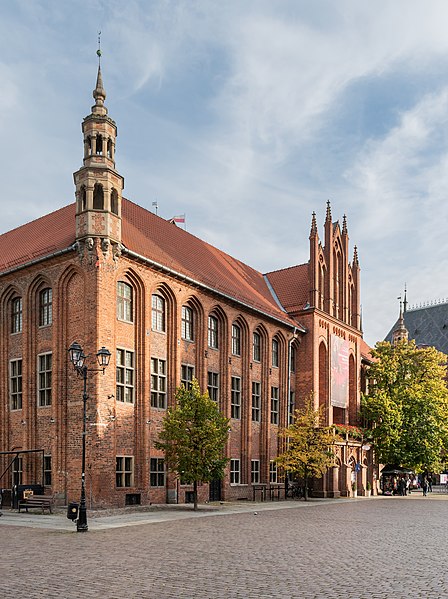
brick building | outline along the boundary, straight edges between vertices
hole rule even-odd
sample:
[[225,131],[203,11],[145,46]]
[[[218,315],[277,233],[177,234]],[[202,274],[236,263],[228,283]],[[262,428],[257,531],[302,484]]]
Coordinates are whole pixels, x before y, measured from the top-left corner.
[[[365,350],[360,323],[360,272],[356,248],[350,264],[347,223],[333,222],[329,203],[326,212],[324,244],[319,241],[315,214],[310,227],[310,262],[264,275],[156,215],[123,198],[124,181],[115,167],[116,124],[107,114],[101,72],[99,68],[92,111],[82,122],[84,154],[82,167],[74,174],[77,202],[0,236],[0,477],[0,487],[40,482],[63,503],[79,497],[83,408],[82,383],[69,363],[67,350],[74,340],[80,342],[93,368],[96,351],[103,345],[111,351],[113,359],[104,373],[91,372],[88,377],[86,486],[88,505],[97,506],[184,501],[191,489],[166,473],[163,457],[153,446],[167,407],[172,403],[176,387],[196,377],[232,422],[227,451],[230,463],[224,480],[200,487],[201,500],[251,497],[253,483],[283,483],[273,461],[280,449],[278,430],[291,421],[293,412],[312,392],[316,405],[325,405],[328,424],[356,425]],[[345,443],[339,443],[337,464],[314,490],[327,497],[348,494],[354,475],[363,489],[372,470],[362,440],[353,439],[348,426]]]

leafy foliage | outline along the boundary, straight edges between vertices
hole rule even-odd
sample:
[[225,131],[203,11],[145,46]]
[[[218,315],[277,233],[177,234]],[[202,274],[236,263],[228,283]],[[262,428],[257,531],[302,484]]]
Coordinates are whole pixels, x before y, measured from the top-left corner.
[[446,385],[446,356],[432,347],[417,348],[414,342],[403,341],[394,346],[386,342],[378,343],[372,353],[374,361],[369,373],[369,378],[373,381],[368,395],[362,397],[362,415],[370,425],[373,444],[380,462],[401,465],[417,470],[430,470],[435,471],[439,468],[441,455],[448,448],[448,391]]
[[334,463],[335,454],[331,448],[337,439],[333,428],[320,426],[323,416],[323,409],[315,410],[312,399],[309,399],[303,409],[296,409],[294,423],[279,433],[287,440],[287,450],[276,459],[277,463],[292,475],[305,479],[305,499],[307,499],[308,478],[312,477],[321,478]]
[[175,473],[186,483],[194,483],[194,509],[197,510],[197,483],[202,482],[208,482],[214,479],[222,478],[228,459],[224,457],[224,449],[229,435],[229,420],[222,415],[215,402],[211,400],[207,394],[201,394],[198,381],[194,378],[191,389],[186,389],[183,385],[176,390],[176,406],[168,409],[159,434],[159,441],[155,442],[155,447],[164,451],[167,465],[170,470]]

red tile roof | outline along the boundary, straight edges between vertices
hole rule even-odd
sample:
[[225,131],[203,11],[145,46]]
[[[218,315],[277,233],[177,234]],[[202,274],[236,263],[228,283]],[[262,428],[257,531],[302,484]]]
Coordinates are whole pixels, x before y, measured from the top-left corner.
[[[122,208],[122,242],[127,249],[206,286],[288,323],[298,325],[277,304],[262,274],[209,244],[128,200],[123,199]],[[0,273],[7,271],[36,259],[45,257],[69,247],[75,242],[75,205],[72,204],[0,236]]]
[[266,275],[283,307],[290,313],[296,312],[303,309],[309,298],[308,263],[299,265],[271,272]]

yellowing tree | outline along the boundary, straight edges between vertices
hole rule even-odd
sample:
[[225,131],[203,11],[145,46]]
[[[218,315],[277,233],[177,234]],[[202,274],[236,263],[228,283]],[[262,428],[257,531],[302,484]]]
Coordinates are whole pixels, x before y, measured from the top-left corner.
[[211,400],[207,394],[201,394],[198,381],[194,378],[191,389],[186,389],[183,385],[176,390],[176,406],[168,409],[162,425],[162,429],[155,447],[164,451],[167,464],[169,469],[174,472],[186,483],[193,483],[194,497],[194,510],[198,509],[198,483],[222,478],[228,459],[224,457],[224,451],[229,432],[229,420],[222,415],[215,402]]
[[323,409],[315,410],[312,400],[308,400],[304,408],[296,410],[294,423],[281,431],[280,435],[286,439],[287,449],[277,459],[277,464],[293,475],[303,478],[305,486],[305,502],[308,498],[308,481],[310,477],[321,478],[334,463],[335,454],[333,448],[336,439],[334,433],[333,427],[321,426],[323,418]]

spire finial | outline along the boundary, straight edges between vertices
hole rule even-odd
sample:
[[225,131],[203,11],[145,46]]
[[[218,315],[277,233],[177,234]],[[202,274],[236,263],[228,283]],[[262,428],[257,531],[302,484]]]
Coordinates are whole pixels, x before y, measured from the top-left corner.
[[103,116],[107,114],[107,110],[104,104],[106,97],[106,93],[103,86],[101,70],[101,54],[102,56],[101,47],[101,30],[98,33],[98,48],[96,53],[98,57],[98,71],[96,85],[95,89],[93,92],[93,97],[95,100],[95,106],[92,107],[92,113],[97,114],[103,115]]
[[346,216],[344,213],[343,217],[343,221],[342,232],[343,234],[347,234],[347,223]]
[[358,250],[356,245],[355,244],[354,248],[353,265],[356,265],[356,267],[359,263],[358,256]]
[[102,56],[101,47],[101,31],[99,31],[98,34],[98,48],[96,53],[98,57],[98,62],[100,68],[101,54]]
[[407,286],[405,282],[404,293],[403,310],[404,313],[406,313],[407,309],[407,303],[408,305],[407,296]]

